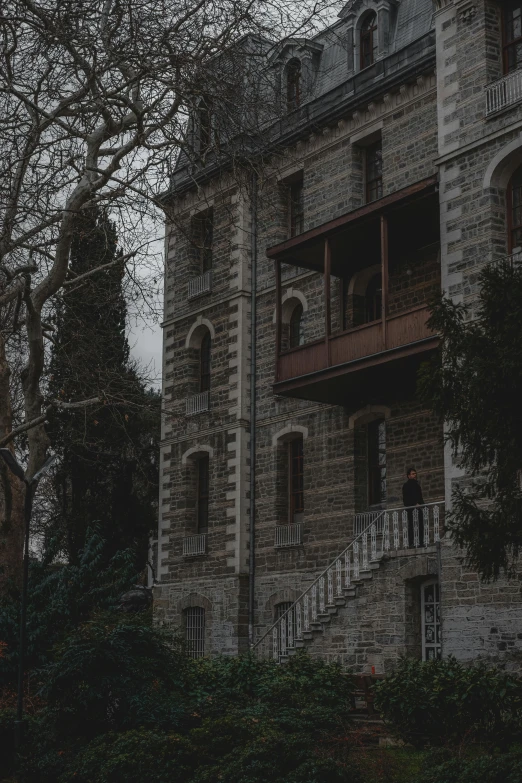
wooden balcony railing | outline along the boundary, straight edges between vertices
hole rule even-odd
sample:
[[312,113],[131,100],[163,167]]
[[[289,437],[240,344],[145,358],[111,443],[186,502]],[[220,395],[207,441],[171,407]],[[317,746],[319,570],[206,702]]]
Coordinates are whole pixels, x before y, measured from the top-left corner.
[[387,317],[385,322],[379,321],[363,325],[342,333],[329,336],[328,340],[324,339],[278,354],[276,382],[285,381],[359,360],[370,359],[381,360],[377,355],[385,352],[407,347],[411,350],[416,351],[415,343],[436,337],[426,324],[430,314],[428,305],[422,305],[403,313]]

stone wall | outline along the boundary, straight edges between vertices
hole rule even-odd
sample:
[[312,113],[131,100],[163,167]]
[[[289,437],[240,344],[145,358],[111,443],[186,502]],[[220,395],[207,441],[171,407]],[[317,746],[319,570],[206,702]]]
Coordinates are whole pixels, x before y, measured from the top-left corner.
[[[440,172],[440,241],[412,252],[395,252],[390,260],[388,312],[393,315],[425,303],[440,286],[457,300],[475,302],[482,264],[507,252],[505,210],[506,162],[522,161],[520,126],[522,104],[516,104],[506,114],[485,119],[485,87],[501,74],[498,7],[482,0],[470,5],[448,2],[436,15],[438,71],[408,78],[398,90],[374,97],[342,120],[328,123],[266,162],[259,178],[258,211],[256,577],[256,631],[258,635],[274,621],[277,604],[293,600],[348,542],[353,532],[353,514],[367,507],[366,423],[374,415],[387,419],[387,491],[390,505],[400,505],[406,467],[416,466],[426,501],[450,497],[455,482],[466,480],[443,443],[442,425],[419,403],[411,376],[398,384],[383,372],[360,410],[274,395],[275,363],[275,280],[273,262],[266,257],[266,249],[288,238],[286,181],[302,173],[306,231],[362,205],[364,196],[364,147],[371,139],[382,138],[384,195]],[[182,628],[184,609],[197,604],[207,609],[206,650],[233,654],[247,645],[250,375],[250,205],[247,191],[224,175],[173,201],[167,236],[164,399],[161,510],[159,533],[160,584],[156,589],[156,616]],[[391,557],[315,646],[313,654],[338,660],[361,671],[387,671],[400,654],[420,655],[420,583],[438,571],[435,552]],[[442,547],[443,651],[463,659],[489,655],[511,666],[522,640],[519,581],[484,586],[462,564],[447,540]],[[285,476],[288,442],[294,437],[303,437],[305,506],[302,547],[275,549],[274,526],[289,523]],[[297,264],[282,267],[283,301],[303,304],[303,332],[306,343],[324,337],[324,288],[322,275],[300,268]],[[203,449],[210,454],[211,485],[208,554],[197,558],[182,558],[182,539],[195,531],[193,482],[187,461]],[[188,234],[193,216],[210,207],[214,217],[213,292],[190,302],[187,297],[188,280],[197,272]],[[185,416],[185,399],[197,390],[197,338],[210,323],[213,331],[211,410],[192,417]],[[332,330],[342,330],[340,279],[332,279]],[[338,271],[348,281],[356,269]],[[350,310],[347,326],[356,323]]]

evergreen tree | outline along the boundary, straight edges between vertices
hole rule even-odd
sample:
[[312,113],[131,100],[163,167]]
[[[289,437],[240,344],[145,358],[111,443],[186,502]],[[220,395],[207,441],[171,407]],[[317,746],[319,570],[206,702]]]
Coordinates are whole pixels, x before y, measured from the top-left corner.
[[446,423],[446,432],[456,460],[471,478],[463,480],[453,491],[450,522],[455,542],[466,550],[468,562],[486,579],[496,578],[501,571],[514,573],[522,542],[522,299],[522,267],[504,263],[485,268],[479,279],[480,291],[475,312],[444,297],[434,306],[429,324],[442,338],[437,358],[423,368],[420,379],[421,395]]
[[50,366],[50,395],[69,401],[99,398],[100,402],[82,409],[62,410],[55,414],[49,427],[53,445],[61,459],[55,478],[57,509],[52,532],[61,531],[62,545],[70,561],[77,562],[89,526],[96,522],[107,545],[107,556],[127,547],[134,547],[138,553],[136,565],[142,568],[146,561],[149,533],[155,526],[157,503],[158,469],[157,460],[160,410],[158,394],[146,389],[136,369],[129,360],[129,347],[126,335],[126,304],[122,285],[124,273],[123,263],[114,263],[118,258],[116,230],[105,213],[92,208],[78,217],[71,258],[71,280],[99,267],[107,266],[71,285],[58,307],[56,335]]

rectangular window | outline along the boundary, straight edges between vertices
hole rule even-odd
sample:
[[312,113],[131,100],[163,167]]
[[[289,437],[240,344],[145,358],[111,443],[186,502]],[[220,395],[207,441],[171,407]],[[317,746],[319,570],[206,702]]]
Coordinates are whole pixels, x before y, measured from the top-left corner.
[[191,235],[192,244],[194,248],[197,262],[198,261],[202,274],[212,269],[213,241],[213,210],[210,209],[197,215],[192,218]]
[[304,513],[304,476],[303,453],[303,441],[301,437],[289,443],[289,480],[290,502],[290,522],[292,523],[301,521],[300,515]]
[[503,60],[504,72],[508,73],[522,66],[522,4],[521,0],[512,0],[504,4],[503,13]]
[[199,658],[204,656],[205,611],[202,607],[191,607],[185,610],[185,634],[186,650],[189,657],[194,658]]
[[383,503],[386,499],[386,427],[384,419],[379,419],[368,423],[368,472],[369,506]]
[[209,456],[203,456],[198,459],[197,466],[197,518],[198,534],[208,533],[209,507]]
[[367,147],[365,152],[366,166],[366,204],[381,198],[383,194],[382,179],[382,143],[379,139],[379,141]]
[[304,229],[304,212],[303,189],[303,182],[301,178],[300,180],[292,183],[288,185],[289,211],[289,229],[290,237],[296,236],[302,233]]

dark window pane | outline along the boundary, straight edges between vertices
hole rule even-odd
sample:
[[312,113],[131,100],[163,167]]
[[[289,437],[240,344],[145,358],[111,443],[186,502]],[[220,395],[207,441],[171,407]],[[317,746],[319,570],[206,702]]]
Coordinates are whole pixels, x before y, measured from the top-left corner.
[[360,68],[363,69],[373,64],[375,60],[377,52],[377,17],[374,13],[367,16],[362,25],[360,35]]
[[365,302],[365,322],[369,323],[373,321],[381,319],[382,315],[382,278],[380,272],[371,278],[366,291]]
[[386,437],[385,422],[382,418],[369,423],[368,428],[368,468],[369,504],[373,505],[381,503],[386,500]]
[[515,173],[512,178],[509,186],[508,201],[510,205],[510,210],[508,215],[510,235],[510,251],[514,248],[522,246],[522,166]]
[[209,456],[204,456],[198,459],[197,470],[197,515],[198,533],[202,534],[208,532],[209,504]]
[[211,337],[208,332],[203,339],[201,344],[200,353],[200,392],[208,391],[210,387],[211,359]]
[[382,197],[383,193],[382,188],[382,146],[380,141],[366,148],[366,203],[371,202]]
[[294,348],[303,344],[302,321],[303,309],[302,305],[297,305],[294,310],[290,319],[289,330],[289,338],[290,348]]
[[289,185],[289,218],[290,238],[303,232],[304,228],[304,213],[303,190],[303,184],[301,181]]
[[518,68],[522,65],[522,3],[518,0],[511,0],[505,3],[504,2],[503,13],[504,71],[509,72]]
[[299,107],[301,98],[301,64],[299,60],[292,60],[287,67],[286,85],[287,87],[287,110],[292,111]]
[[212,266],[213,238],[213,210],[211,209],[203,213],[196,216],[192,219],[192,243],[195,253],[197,262],[198,262],[203,273],[210,270]]
[[289,462],[290,474],[289,478],[290,508],[290,521],[293,522],[295,514],[304,513],[304,495],[303,452],[303,440],[300,438],[289,443]]

